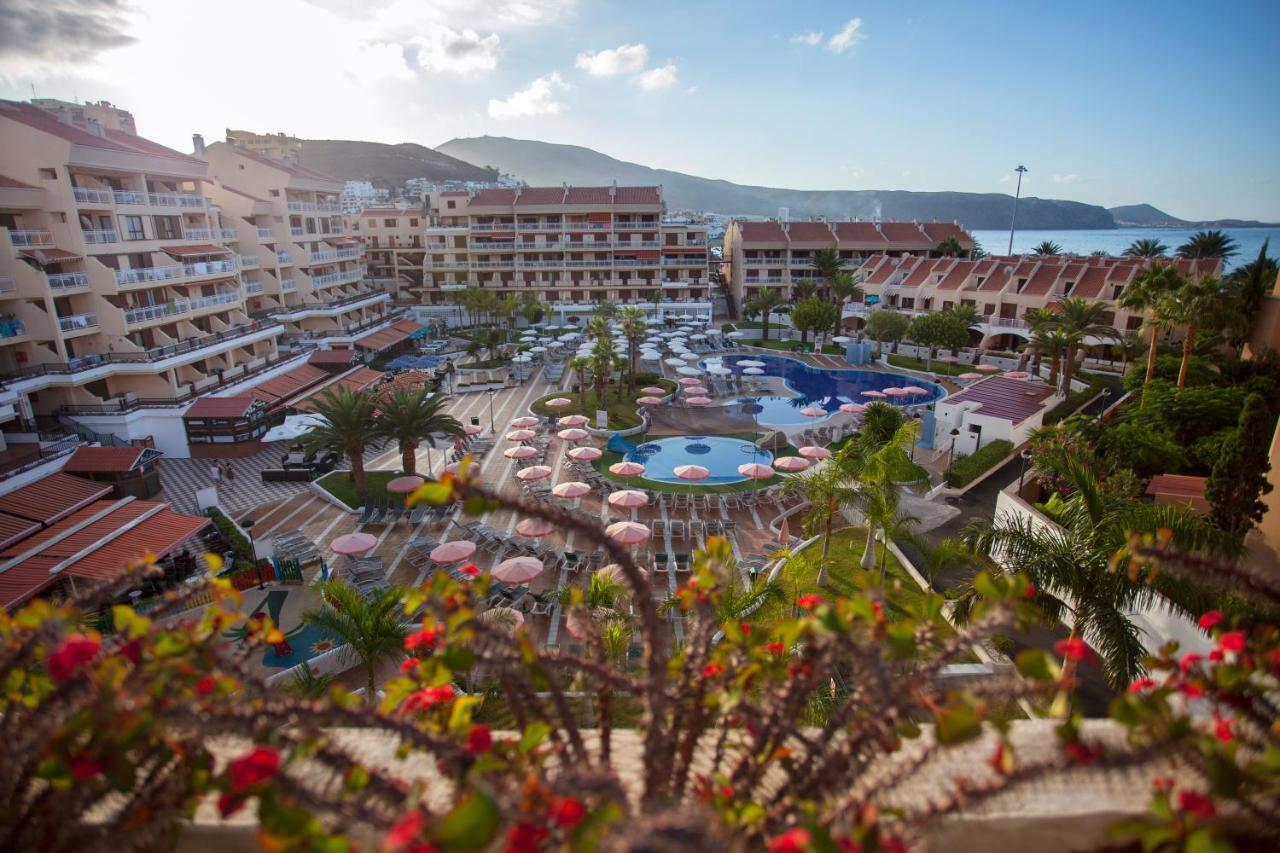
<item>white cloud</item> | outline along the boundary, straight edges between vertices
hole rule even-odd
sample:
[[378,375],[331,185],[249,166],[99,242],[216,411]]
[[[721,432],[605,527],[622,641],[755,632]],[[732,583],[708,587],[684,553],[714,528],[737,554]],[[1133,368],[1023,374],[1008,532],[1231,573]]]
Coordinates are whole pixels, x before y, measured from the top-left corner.
[[585,52],[578,55],[575,65],[579,69],[585,71],[593,76],[604,77],[641,71],[648,62],[648,50],[644,44],[625,44],[615,48],[601,50],[595,53]]
[[678,68],[674,63],[668,62],[663,66],[651,69],[639,75],[636,81],[638,86],[644,91],[654,91],[672,86],[678,82]]
[[1081,184],[1086,182],[1090,179],[1078,175],[1077,174],[1054,174],[1052,177],[1054,183],[1060,185],[1072,185]]
[[456,30],[444,25],[428,25],[423,33],[407,40],[405,50],[413,56],[420,69],[429,72],[471,74],[488,72],[496,68],[500,52],[500,37],[496,32],[483,36],[471,29]]
[[[998,183],[1001,185],[1014,185],[1016,182],[1016,175],[1012,173],[1006,173],[999,179]],[[1029,184],[1032,180],[1031,176],[1027,173],[1023,173],[1022,178],[1022,184]]]
[[532,80],[526,88],[517,91],[504,100],[490,99],[488,103],[488,115],[495,119],[503,120],[533,117],[541,115],[558,115],[563,109],[563,105],[555,99],[557,94],[570,88],[556,71]]
[[804,33],[794,35],[789,38],[790,43],[814,47],[818,46],[823,41],[824,33],[817,31],[809,31]]
[[862,18],[854,17],[847,22],[842,29],[833,35],[826,44],[826,50],[837,53],[844,53],[866,39],[866,35],[862,31]]
[[699,87],[696,85],[692,85],[686,88],[687,93],[692,94],[699,92]]

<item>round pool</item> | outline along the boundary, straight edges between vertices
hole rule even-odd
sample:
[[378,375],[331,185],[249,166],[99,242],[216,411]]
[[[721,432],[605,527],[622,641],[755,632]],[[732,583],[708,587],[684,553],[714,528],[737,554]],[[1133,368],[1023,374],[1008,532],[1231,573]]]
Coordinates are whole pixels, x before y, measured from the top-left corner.
[[[690,485],[720,485],[740,482],[749,479],[737,472],[738,466],[752,462],[768,465],[774,460],[771,452],[754,447],[754,443],[742,439],[720,436],[679,436],[647,442],[626,455],[626,460],[643,464],[646,470],[641,478],[663,483]],[[674,468],[689,464],[698,465],[710,470],[710,477],[700,481],[686,481],[675,476]]]

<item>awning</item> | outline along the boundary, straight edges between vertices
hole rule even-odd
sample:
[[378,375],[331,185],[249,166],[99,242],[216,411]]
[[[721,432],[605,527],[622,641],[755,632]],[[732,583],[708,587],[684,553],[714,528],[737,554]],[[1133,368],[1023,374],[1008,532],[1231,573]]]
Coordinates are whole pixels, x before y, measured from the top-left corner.
[[222,255],[231,254],[230,250],[224,247],[211,244],[192,244],[194,245],[164,247],[163,251],[175,257],[194,257],[212,255]]
[[356,340],[355,345],[361,348],[376,352],[380,352],[402,343],[414,337],[416,333],[428,331],[427,329],[414,321],[402,320],[386,328],[372,332]]
[[342,375],[333,381],[310,391],[303,396],[289,401],[289,406],[303,412],[313,411],[317,400],[329,391],[345,388],[356,393],[366,389],[381,381],[384,375],[380,371],[365,367],[358,367]]
[[307,364],[303,364],[283,374],[271,378],[250,390],[249,394],[271,406],[275,405],[305,389],[313,386],[330,378],[332,374],[320,368]]
[[44,477],[38,481],[0,497],[0,511],[48,525],[60,520],[111,492],[111,486],[94,482],[67,474],[57,472]]
[[196,400],[183,414],[183,420],[195,419],[199,420],[208,419],[237,419],[245,417],[256,404],[260,404],[259,400],[252,396],[233,396],[229,397],[202,397]]
[[42,525],[38,522],[5,513],[0,513],[0,550],[40,530]]
[[65,472],[73,474],[112,473],[126,473],[142,467],[161,456],[161,452],[153,449],[138,447],[81,447],[76,450],[63,468]]
[[24,249],[20,254],[37,262],[42,265],[82,260],[82,256],[73,252],[54,247]]

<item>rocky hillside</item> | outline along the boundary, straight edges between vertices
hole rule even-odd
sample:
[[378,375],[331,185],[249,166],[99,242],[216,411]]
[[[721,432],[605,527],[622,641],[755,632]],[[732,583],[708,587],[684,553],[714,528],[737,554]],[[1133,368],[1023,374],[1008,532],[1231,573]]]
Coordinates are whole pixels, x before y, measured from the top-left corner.
[[388,144],[360,141],[332,140],[303,140],[302,159],[304,165],[345,180],[369,180],[376,186],[387,188],[400,187],[408,179],[423,177],[433,180],[492,181],[498,176],[493,170],[484,169],[421,145],[413,143]]

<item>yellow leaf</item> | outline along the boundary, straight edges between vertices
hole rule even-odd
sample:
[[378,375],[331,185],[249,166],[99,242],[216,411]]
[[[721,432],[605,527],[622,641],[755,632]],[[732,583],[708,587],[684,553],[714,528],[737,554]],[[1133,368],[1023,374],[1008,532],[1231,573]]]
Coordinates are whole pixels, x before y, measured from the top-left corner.
[[212,553],[206,553],[203,556],[207,564],[209,565],[211,573],[215,574],[221,570],[224,564],[223,559],[219,555]]
[[285,636],[281,630],[277,628],[274,628],[266,634],[266,642],[270,644],[279,644],[285,642]]

